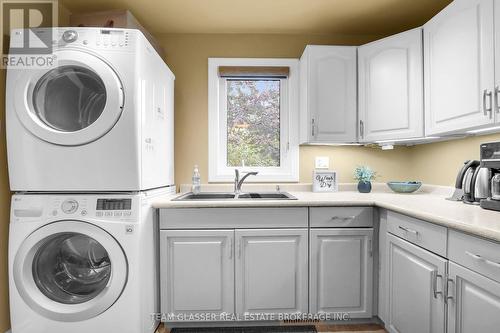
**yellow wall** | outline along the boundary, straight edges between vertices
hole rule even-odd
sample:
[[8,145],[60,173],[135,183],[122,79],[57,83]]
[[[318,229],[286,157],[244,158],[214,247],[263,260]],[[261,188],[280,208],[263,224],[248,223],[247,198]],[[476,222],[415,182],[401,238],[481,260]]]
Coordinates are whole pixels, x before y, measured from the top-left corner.
[[315,156],[328,156],[330,159],[330,168],[337,171],[339,175],[340,182],[345,183],[353,183],[353,172],[355,167],[359,165],[368,165],[378,173],[377,182],[385,182],[391,180],[405,180],[412,179],[410,171],[410,160],[408,159],[409,149],[405,147],[399,147],[393,150],[383,151],[378,148],[344,146],[340,147],[318,146],[304,146],[300,148],[300,182],[309,183],[312,181],[312,174],[314,167]]
[[454,186],[456,176],[464,161],[471,159],[479,159],[479,144],[492,141],[500,141],[500,134],[494,134],[483,136],[471,137],[463,139],[435,143],[416,146],[409,149],[410,153],[409,156],[411,168],[411,174],[413,178],[420,180],[426,183],[439,185]]
[[[189,183],[193,166],[197,163],[200,167],[202,181],[207,183],[208,173],[208,61],[208,57],[284,57],[299,58],[307,44],[337,44],[358,45],[376,39],[378,36],[354,36],[288,35],[202,34],[165,34],[156,36],[166,52],[166,61],[176,76],[175,89],[175,163],[177,184]],[[397,179],[406,179],[409,166],[406,147],[389,152],[371,148],[357,147],[327,147],[309,146],[300,148],[300,182],[310,182],[314,163],[314,156],[329,156],[332,168],[338,171],[342,182],[352,182],[352,171],[357,164],[367,164],[378,170],[381,175],[380,180]]]
[[8,181],[5,130],[5,70],[0,70],[0,220],[3,222],[0,222],[0,332],[4,332],[10,327],[8,297],[8,276],[7,272],[8,252],[8,234],[10,203],[10,194]]

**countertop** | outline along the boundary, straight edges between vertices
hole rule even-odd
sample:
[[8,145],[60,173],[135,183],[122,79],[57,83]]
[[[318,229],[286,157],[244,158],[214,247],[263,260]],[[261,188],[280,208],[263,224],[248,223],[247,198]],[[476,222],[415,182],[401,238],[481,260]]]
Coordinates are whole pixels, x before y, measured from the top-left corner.
[[448,188],[428,187],[413,194],[398,194],[382,190],[378,191],[376,185],[373,192],[368,194],[359,193],[348,188],[335,193],[315,193],[308,191],[286,191],[297,198],[297,200],[224,200],[198,201],[170,201],[180,194],[167,196],[159,199],[152,206],[159,209],[166,208],[211,208],[234,207],[283,207],[366,206],[380,207],[413,217],[489,239],[500,242],[500,212],[485,210],[478,206],[445,200],[445,198],[450,196],[452,189]]

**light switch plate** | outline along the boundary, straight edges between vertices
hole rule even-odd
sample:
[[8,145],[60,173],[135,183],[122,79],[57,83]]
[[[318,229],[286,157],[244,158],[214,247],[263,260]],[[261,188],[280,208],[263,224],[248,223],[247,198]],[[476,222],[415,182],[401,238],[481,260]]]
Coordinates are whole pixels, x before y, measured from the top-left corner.
[[315,158],[315,168],[318,169],[329,169],[329,157],[322,156],[318,156],[316,157]]

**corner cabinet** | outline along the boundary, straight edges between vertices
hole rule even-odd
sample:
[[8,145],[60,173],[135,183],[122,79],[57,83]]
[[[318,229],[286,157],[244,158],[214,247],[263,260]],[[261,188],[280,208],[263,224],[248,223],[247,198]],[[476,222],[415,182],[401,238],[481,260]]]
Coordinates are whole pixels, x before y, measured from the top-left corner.
[[388,281],[386,293],[388,308],[387,318],[385,324],[390,333],[411,333],[415,332],[424,333],[445,333],[445,307],[443,287],[443,279],[446,275],[446,268],[447,260],[391,234],[387,234],[387,251],[388,255],[387,266],[387,276]]
[[486,126],[494,122],[493,102],[494,78],[495,69],[494,62],[494,0],[456,0],[424,25],[425,111],[425,121],[426,135],[432,135],[452,133],[465,133],[468,129]]
[[344,143],[357,142],[357,115],[356,84],[357,80],[356,61],[357,48],[352,46],[324,46],[308,45],[305,50],[300,60],[300,73],[301,77],[300,98],[300,143]]
[[358,47],[359,121],[360,142],[371,142],[379,140],[394,140],[424,137],[423,83],[422,28],[418,28]]

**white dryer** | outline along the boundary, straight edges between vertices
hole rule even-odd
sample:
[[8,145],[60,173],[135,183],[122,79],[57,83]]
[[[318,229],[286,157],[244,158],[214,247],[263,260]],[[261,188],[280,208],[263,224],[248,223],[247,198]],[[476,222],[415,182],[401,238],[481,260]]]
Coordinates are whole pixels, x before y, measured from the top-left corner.
[[[173,100],[174,76],[162,59],[139,30],[126,29],[76,28],[39,29],[38,33],[52,32],[54,37],[54,55],[57,66],[46,69],[8,69],[6,88],[6,120],[9,174],[11,191],[136,191],[174,185],[173,155],[174,143]],[[11,35],[11,45],[17,45],[24,37],[25,30],[14,30]]]
[[9,242],[9,280],[12,333],[38,332],[43,333],[78,333],[101,332],[140,333],[154,332],[158,322],[153,315],[159,311],[158,273],[158,228],[154,210],[150,202],[161,195],[168,195],[165,190],[155,190],[134,194],[126,193],[85,195],[81,194],[26,194],[14,195],[12,200]]

